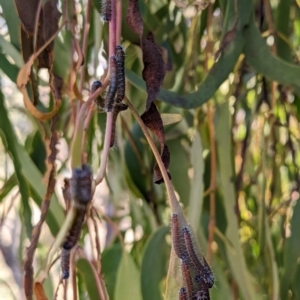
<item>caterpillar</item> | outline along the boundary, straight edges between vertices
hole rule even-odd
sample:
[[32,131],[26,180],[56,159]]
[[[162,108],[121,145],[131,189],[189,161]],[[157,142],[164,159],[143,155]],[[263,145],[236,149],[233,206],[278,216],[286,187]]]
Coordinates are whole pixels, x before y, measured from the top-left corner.
[[189,299],[193,299],[193,285],[191,276],[187,260],[188,260],[187,257],[184,257],[182,260],[181,265],[182,275],[186,290],[188,298]]
[[64,241],[62,247],[65,250],[71,250],[76,244],[80,236],[81,232],[82,225],[84,221],[85,215],[87,208],[86,206],[80,206],[82,207],[77,207],[74,220],[69,232]]
[[116,103],[120,103],[124,98],[125,94],[125,74],[124,70],[125,60],[125,55],[123,47],[119,45],[117,45],[116,48],[116,52],[117,72],[117,92]]
[[117,117],[119,113],[120,112],[125,110],[129,107],[126,104],[122,103],[117,103],[113,108],[112,132],[111,136],[110,147],[113,147],[115,143],[116,127],[116,123]]
[[114,56],[113,55],[110,59],[110,65],[109,69],[110,73],[110,83],[108,91],[106,95],[105,102],[105,110],[108,112],[112,111],[112,106],[113,108],[116,93],[117,89],[117,66],[116,57]]
[[85,205],[91,201],[92,197],[92,171],[90,167],[86,165],[82,165],[82,168],[79,168],[73,169],[72,173],[71,184],[71,191],[72,197],[77,203]]
[[184,241],[186,249],[187,249],[188,255],[196,270],[200,276],[203,276],[203,278],[207,286],[210,288],[213,286],[214,282],[214,278],[213,274],[204,257],[203,258],[203,265],[195,252],[190,233],[188,228],[186,227],[185,227],[182,229],[183,233]]
[[[94,101],[95,105],[96,104],[99,111],[103,111],[104,107],[104,99],[99,95]],[[90,88],[92,94],[99,88],[103,85],[102,84],[101,81],[94,81],[91,86],[91,90]]]
[[203,279],[200,275],[198,275],[195,277],[195,281],[198,283],[199,289],[199,291],[195,294],[197,300],[210,300],[210,297],[208,288],[205,283]]
[[179,300],[188,300],[187,292],[185,287],[182,287],[179,291]]
[[102,0],[101,13],[103,21],[107,22],[111,20],[111,1],[109,0]]
[[176,254],[179,258],[182,258],[182,245],[180,235],[179,224],[178,215],[174,213],[171,219],[171,227],[172,239],[174,250]]
[[70,259],[70,250],[62,249],[61,256],[61,265],[62,275],[62,279],[68,279],[69,277]]

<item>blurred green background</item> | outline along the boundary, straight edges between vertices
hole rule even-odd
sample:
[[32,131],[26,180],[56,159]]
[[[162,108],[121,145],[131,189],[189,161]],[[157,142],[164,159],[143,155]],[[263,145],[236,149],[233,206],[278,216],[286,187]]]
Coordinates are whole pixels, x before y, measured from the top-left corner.
[[[297,0],[216,0],[203,10],[200,1],[139,1],[145,34],[152,32],[166,62],[167,71],[163,86],[156,102],[160,113],[169,115],[172,124],[165,126],[166,141],[171,153],[170,171],[173,184],[186,215],[197,235],[203,253],[208,255],[217,282],[211,291],[211,299],[300,299],[300,239],[297,231],[300,226],[299,188],[300,184],[299,164],[300,72],[300,12]],[[117,121],[116,144],[111,150],[105,180],[97,187],[93,202],[94,221],[90,215],[83,229],[79,244],[88,259],[78,260],[76,266],[76,285],[69,284],[65,292],[70,300],[76,287],[79,299],[99,299],[94,283],[101,270],[110,299],[158,300],[164,298],[171,243],[169,227],[170,213],[164,185],[155,185],[152,181],[154,158],[141,130],[128,109]],[[0,287],[2,299],[20,299],[24,297],[22,283],[25,247],[29,245],[32,229],[39,219],[41,203],[46,191],[47,151],[47,139],[51,135],[50,121],[42,122],[35,119],[24,106],[21,94],[16,85],[17,74],[24,63],[20,35],[21,25],[14,1],[0,0],[0,251]],[[102,22],[99,13],[101,6],[99,1],[77,0],[58,1],[58,10],[62,10],[63,2],[69,3],[75,17],[75,36],[66,25],[55,38],[53,71],[64,80],[62,104],[58,112],[59,118],[57,129],[59,136],[55,190],[34,258],[35,275],[45,262],[47,253],[65,219],[65,205],[62,195],[63,179],[71,176],[69,165],[70,149],[74,127],[75,98],[68,87],[77,57],[74,53],[74,38],[82,45],[87,12],[90,11],[85,60],[77,79],[80,92],[86,99],[92,82],[100,78],[107,66],[108,26]],[[126,94],[141,114],[145,109],[146,92],[141,74],[143,67],[138,39],[126,24],[126,12],[128,1],[122,1],[122,44],[126,50]],[[96,173],[99,167],[105,127],[105,115],[94,111],[87,134],[85,153],[87,161]],[[41,112],[50,110],[53,105],[48,72],[35,66],[37,100],[35,104]],[[56,261],[43,285],[48,298],[52,299],[59,281],[60,265]],[[87,260],[91,262],[99,272],[94,275]],[[59,289],[58,299],[63,299],[63,288]],[[174,122],[178,114],[182,117],[181,122]]]

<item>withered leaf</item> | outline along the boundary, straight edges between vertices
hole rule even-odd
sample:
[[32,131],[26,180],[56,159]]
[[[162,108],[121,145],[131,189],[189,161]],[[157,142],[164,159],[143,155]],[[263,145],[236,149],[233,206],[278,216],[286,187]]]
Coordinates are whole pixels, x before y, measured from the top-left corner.
[[127,13],[126,20],[129,27],[141,38],[143,33],[143,21],[140,13],[139,8],[138,0],[129,0],[128,8]]
[[43,8],[43,18],[44,22],[43,27],[43,32],[44,38],[46,41],[52,37],[58,29],[58,22],[61,15],[57,8],[57,0],[48,0],[45,4]]
[[48,300],[48,299],[43,288],[42,284],[39,282],[35,282],[34,287],[34,293],[37,300]]
[[[167,145],[165,145],[165,137],[162,119],[157,109],[155,104],[152,102],[149,109],[145,112],[144,113],[141,117],[146,126],[150,129],[157,138],[160,144],[160,151],[162,160],[167,171],[170,161],[170,153],[168,149]],[[153,177],[154,179],[154,183],[158,184],[163,183],[163,178],[160,170],[157,164],[154,167],[154,173]],[[171,180],[171,177],[169,173],[168,174],[168,175]]]
[[61,99],[61,97],[63,86],[64,83],[62,78],[59,76],[51,72],[50,73],[50,87],[51,89],[55,99]]
[[26,85],[28,83],[30,74],[31,74],[31,68],[36,58],[35,54],[30,57],[30,58],[26,64],[21,68],[17,78],[17,85],[23,95],[23,100],[26,107],[36,118],[43,121],[52,118],[57,112],[61,104],[61,100],[55,98],[55,105],[52,111],[48,113],[43,113],[37,110],[37,108],[33,105],[27,92]]
[[165,74],[164,63],[161,53],[157,45],[150,41],[146,39],[142,39],[142,43],[143,59],[144,67],[142,75],[146,83],[147,93],[146,111],[150,108],[151,103],[155,100],[159,92],[164,79]]
[[36,14],[38,6],[39,0],[15,0],[16,7],[24,29],[28,34],[33,35],[34,33],[35,22],[36,18]]

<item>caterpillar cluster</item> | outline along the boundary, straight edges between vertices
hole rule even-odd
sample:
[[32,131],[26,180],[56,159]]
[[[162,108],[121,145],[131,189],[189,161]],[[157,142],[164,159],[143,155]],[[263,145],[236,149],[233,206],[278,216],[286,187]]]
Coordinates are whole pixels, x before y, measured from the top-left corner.
[[79,239],[81,232],[82,227],[89,204],[92,198],[92,171],[90,167],[86,165],[82,165],[82,168],[74,169],[72,173],[71,184],[71,192],[73,203],[75,210],[75,216],[73,222],[69,231],[63,242],[62,246],[61,259],[62,279],[68,279],[69,275],[70,256],[70,252],[76,245]]
[[181,260],[181,268],[184,285],[179,292],[179,300],[189,299],[206,300],[210,300],[209,289],[213,287],[214,283],[214,276],[206,260],[203,255],[202,260],[201,260],[196,253],[192,240],[190,231],[188,227],[184,227],[181,229],[178,216],[177,214],[173,214],[171,220],[171,228],[173,248],[176,254]]

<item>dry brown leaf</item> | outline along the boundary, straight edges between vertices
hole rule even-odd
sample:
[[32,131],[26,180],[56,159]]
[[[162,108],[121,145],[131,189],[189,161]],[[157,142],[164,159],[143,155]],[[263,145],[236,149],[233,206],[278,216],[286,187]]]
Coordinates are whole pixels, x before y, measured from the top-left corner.
[[38,6],[39,0],[15,0],[16,7],[24,29],[29,34],[33,35],[34,31],[36,15],[37,8]]
[[59,109],[61,104],[61,100],[59,99],[55,99],[55,105],[52,111],[48,113],[43,113],[38,110],[37,109],[33,104],[31,101],[27,92],[26,85],[28,83],[30,74],[31,72],[31,68],[33,64],[37,54],[33,54],[30,58],[28,62],[23,66],[19,72],[17,79],[17,85],[23,95],[23,99],[25,107],[30,111],[30,113],[38,119],[42,121],[43,121],[47,120],[51,118],[56,114]]
[[[170,153],[168,149],[167,145],[165,145],[165,137],[163,125],[161,117],[154,103],[152,102],[149,109],[141,116],[141,118],[145,124],[153,133],[157,138],[160,144],[160,151],[162,160],[167,171],[170,161]],[[154,183],[159,184],[163,182],[163,178],[160,170],[157,164],[154,167]],[[171,178],[170,174],[168,172],[169,178]]]
[[42,284],[39,282],[35,282],[34,287],[34,293],[37,300],[48,300],[48,299],[43,288]]
[[161,53],[157,45],[146,39],[142,39],[142,45],[143,59],[144,67],[142,75],[146,83],[147,93],[148,95],[146,105],[146,111],[150,108],[151,103],[155,100],[159,92],[164,79],[165,74],[164,63]]
[[143,21],[140,13],[139,8],[138,0],[129,0],[126,19],[128,25],[141,39],[143,32]]

